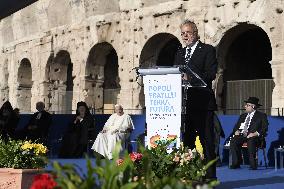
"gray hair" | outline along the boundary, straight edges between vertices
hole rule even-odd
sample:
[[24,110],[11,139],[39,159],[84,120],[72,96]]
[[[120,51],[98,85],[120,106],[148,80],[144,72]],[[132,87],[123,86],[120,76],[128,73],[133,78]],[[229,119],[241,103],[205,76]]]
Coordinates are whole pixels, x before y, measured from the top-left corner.
[[185,25],[190,25],[192,28],[194,32],[196,32],[197,35],[198,33],[198,29],[195,23],[192,21],[188,19],[186,19],[181,23],[180,27],[184,26]]
[[119,107],[119,108],[123,109],[123,106],[120,104],[115,104],[114,108],[115,106],[115,108]]

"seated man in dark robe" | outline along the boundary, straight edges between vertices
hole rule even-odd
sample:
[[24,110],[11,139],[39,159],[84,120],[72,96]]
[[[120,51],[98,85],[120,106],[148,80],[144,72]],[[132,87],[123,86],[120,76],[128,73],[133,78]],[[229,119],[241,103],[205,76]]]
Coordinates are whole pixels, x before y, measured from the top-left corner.
[[5,139],[3,140],[8,140],[9,138],[14,139],[15,135],[15,130],[17,126],[19,119],[15,113],[9,101],[6,101],[2,106],[0,110],[0,132],[1,138]]
[[45,104],[42,102],[37,102],[36,105],[36,110],[37,108],[38,112],[34,113],[25,128],[24,131],[27,139],[41,143],[45,145],[47,145],[47,143],[49,128],[52,122],[52,118],[51,114],[45,111]]
[[62,158],[78,158],[82,157],[83,153],[88,151],[87,150],[88,136],[89,129],[90,130],[94,128],[94,120],[92,116],[86,103],[81,101],[77,103],[77,107],[76,114],[73,119],[67,130],[67,132],[64,136],[62,142],[61,148],[59,153],[59,157]]

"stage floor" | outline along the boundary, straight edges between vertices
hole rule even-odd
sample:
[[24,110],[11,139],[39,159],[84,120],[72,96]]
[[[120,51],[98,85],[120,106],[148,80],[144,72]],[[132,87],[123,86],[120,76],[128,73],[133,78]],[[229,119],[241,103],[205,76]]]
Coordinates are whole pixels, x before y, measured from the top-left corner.
[[[231,189],[235,188],[248,189],[272,189],[270,188],[280,189],[284,188],[284,169],[275,171],[274,168],[270,167],[266,169],[265,167],[259,167],[258,170],[249,170],[247,165],[243,165],[240,169],[233,169],[235,170],[230,169],[226,166],[218,167],[217,170],[217,176],[221,184],[215,189]],[[46,169],[47,170],[53,170],[51,165],[53,161],[57,161],[63,164],[75,164],[80,167],[83,173],[86,173],[86,159],[51,159]]]

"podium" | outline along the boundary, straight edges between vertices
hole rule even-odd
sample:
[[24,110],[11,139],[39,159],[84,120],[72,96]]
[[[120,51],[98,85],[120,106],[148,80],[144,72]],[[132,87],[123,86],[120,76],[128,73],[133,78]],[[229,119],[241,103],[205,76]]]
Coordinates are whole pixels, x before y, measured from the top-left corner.
[[[180,140],[182,124],[182,114],[185,110],[185,104],[186,99],[181,95],[186,92],[189,87],[206,87],[206,83],[195,73],[187,66],[181,65],[183,66],[169,67],[159,67],[139,69],[137,71],[139,75],[143,77],[143,78],[146,112],[147,135],[146,144],[149,148],[156,147],[159,141],[163,141],[175,139],[169,146],[169,150],[173,148],[180,148]],[[187,76],[191,80],[187,81],[182,80],[183,74],[187,74]]]

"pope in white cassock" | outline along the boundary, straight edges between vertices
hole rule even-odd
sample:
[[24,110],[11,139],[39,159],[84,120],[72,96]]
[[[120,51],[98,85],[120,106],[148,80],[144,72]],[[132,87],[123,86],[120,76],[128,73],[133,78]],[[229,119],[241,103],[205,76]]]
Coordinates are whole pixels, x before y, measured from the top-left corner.
[[113,152],[115,146],[118,141],[121,141],[121,151],[125,150],[125,140],[127,140],[130,135],[130,133],[134,128],[133,123],[131,117],[123,112],[123,107],[119,104],[115,105],[115,114],[112,114],[109,118],[105,124],[103,129],[98,135],[92,147],[92,149],[96,152],[109,159],[112,159],[112,150]]

